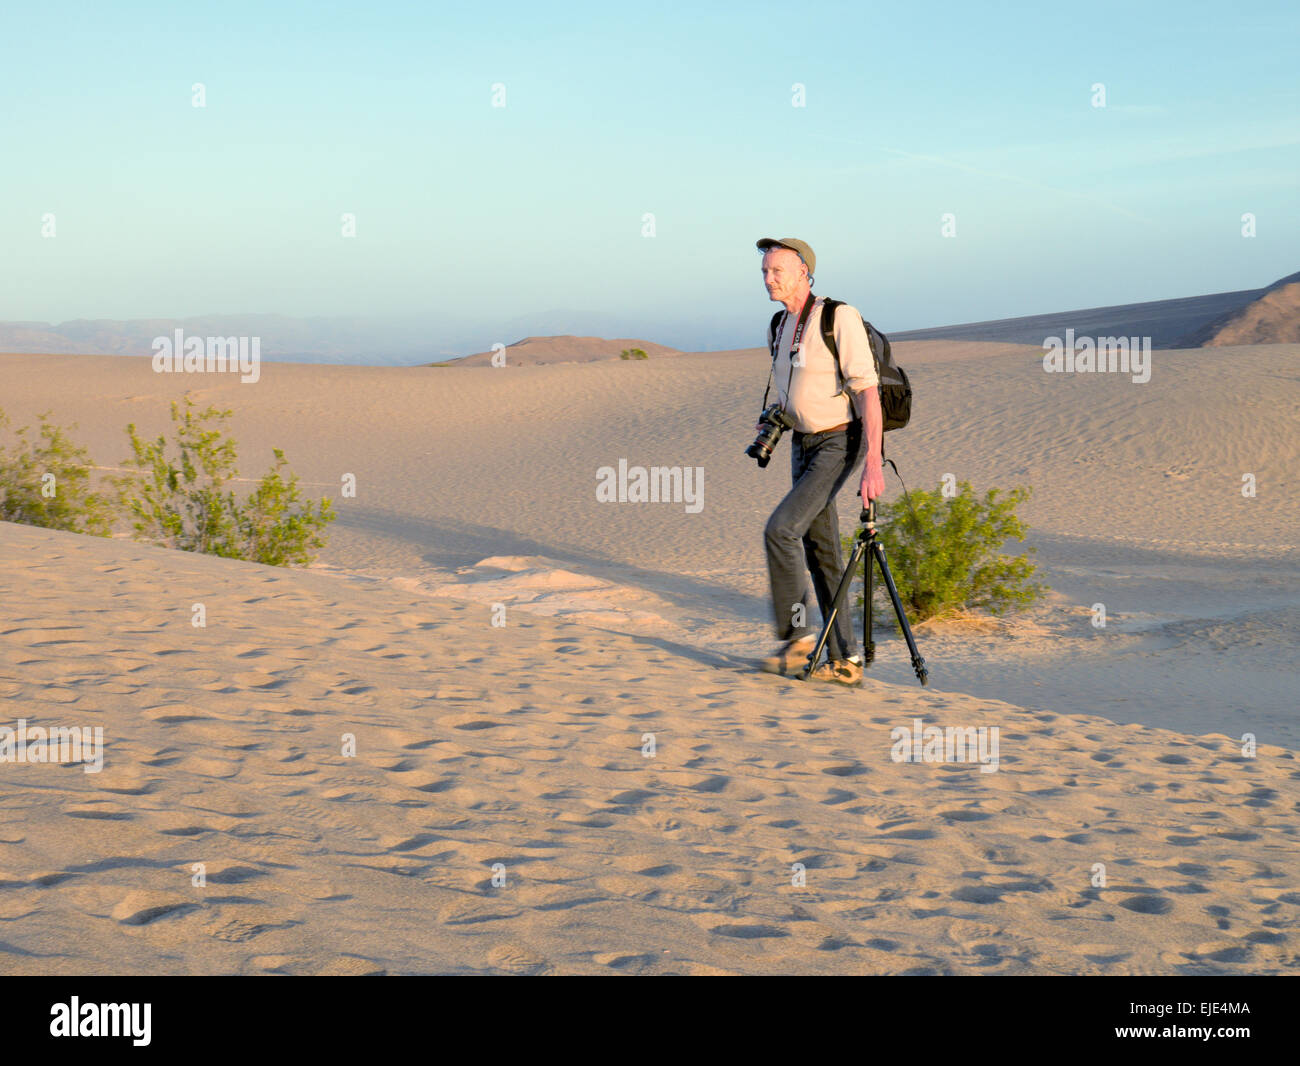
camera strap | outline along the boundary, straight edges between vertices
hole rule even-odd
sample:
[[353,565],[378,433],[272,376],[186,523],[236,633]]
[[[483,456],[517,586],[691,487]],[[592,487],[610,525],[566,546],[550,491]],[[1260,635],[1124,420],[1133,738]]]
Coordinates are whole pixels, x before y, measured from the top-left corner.
[[[799,351],[804,330],[811,311],[816,301],[815,295],[810,291],[800,314],[792,340],[790,356],[790,374],[787,379],[786,397],[788,402],[795,358]],[[781,320],[780,326],[774,337],[771,352],[771,367],[762,405],[762,410],[766,409],[776,361],[784,331],[789,315],[788,310]]]

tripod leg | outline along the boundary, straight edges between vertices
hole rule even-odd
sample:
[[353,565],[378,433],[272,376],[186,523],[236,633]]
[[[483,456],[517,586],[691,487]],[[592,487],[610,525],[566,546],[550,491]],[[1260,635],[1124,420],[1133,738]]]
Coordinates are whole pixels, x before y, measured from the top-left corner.
[[820,658],[821,654],[828,640],[829,634],[836,618],[847,596],[858,563],[867,550],[864,539],[860,536],[855,542],[851,556],[844,570],[831,607],[824,621],[821,633],[813,651],[809,656],[800,678],[806,681]]
[[874,660],[875,646],[873,639],[873,596],[874,590],[873,567],[873,553],[864,553],[864,568],[863,577],[864,599],[863,634],[864,657],[863,662],[864,668],[870,666]]
[[911,654],[912,666],[921,685],[926,685],[928,672],[918,650],[888,565],[883,546],[877,540],[873,545],[873,553],[880,568],[881,574],[893,604],[896,615]]

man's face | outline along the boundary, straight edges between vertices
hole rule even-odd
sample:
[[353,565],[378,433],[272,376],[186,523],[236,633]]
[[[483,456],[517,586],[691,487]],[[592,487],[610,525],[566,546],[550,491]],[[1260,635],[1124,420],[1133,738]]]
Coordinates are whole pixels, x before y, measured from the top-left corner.
[[786,302],[798,290],[806,275],[806,269],[798,254],[788,248],[772,248],[763,255],[762,268],[764,284],[772,301]]

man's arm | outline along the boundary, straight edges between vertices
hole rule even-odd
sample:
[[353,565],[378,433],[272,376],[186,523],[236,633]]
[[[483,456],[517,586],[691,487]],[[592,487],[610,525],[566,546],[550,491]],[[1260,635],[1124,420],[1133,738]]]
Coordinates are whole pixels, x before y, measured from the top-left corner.
[[861,487],[863,508],[871,500],[883,495],[882,446],[883,420],[878,387],[879,382],[870,345],[863,318],[856,308],[846,304],[837,308],[834,323],[836,341],[841,357],[841,369],[857,415],[863,422],[867,452]]
[[855,409],[864,423],[864,438],[867,443],[867,453],[861,482],[862,506],[866,507],[869,501],[884,495],[884,480],[882,466],[882,451],[883,417],[877,388],[873,386],[859,392],[851,392]]

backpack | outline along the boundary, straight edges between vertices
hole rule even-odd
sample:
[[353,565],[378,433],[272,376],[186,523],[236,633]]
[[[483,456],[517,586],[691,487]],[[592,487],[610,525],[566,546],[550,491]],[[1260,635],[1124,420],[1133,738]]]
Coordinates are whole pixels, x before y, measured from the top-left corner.
[[[879,382],[878,390],[880,398],[884,432],[905,427],[910,422],[912,395],[912,389],[906,372],[894,362],[889,339],[863,318]],[[834,357],[840,393],[844,390],[845,382],[833,329],[835,312],[843,302],[825,298],[821,315],[821,333],[823,341]],[[773,316],[770,332],[774,337],[783,312],[779,311]]]

